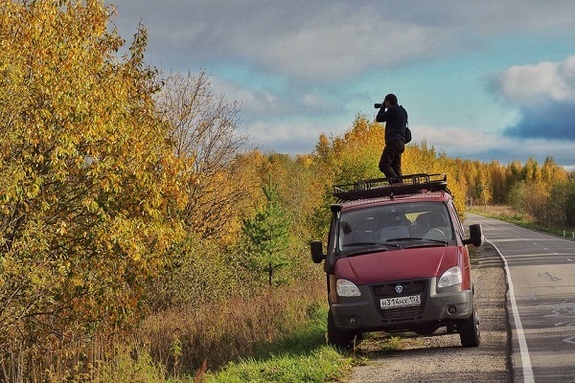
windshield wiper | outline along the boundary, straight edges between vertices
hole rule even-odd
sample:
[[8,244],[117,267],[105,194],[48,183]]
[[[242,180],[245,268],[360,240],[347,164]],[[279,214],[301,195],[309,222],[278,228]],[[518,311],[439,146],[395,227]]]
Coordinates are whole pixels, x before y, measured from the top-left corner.
[[[423,237],[424,238],[416,237],[411,237],[409,238],[405,237],[407,238],[392,239],[395,240],[406,240],[410,239],[411,240],[424,241],[431,242],[439,244],[445,245],[449,244],[447,240],[443,240],[431,238],[427,238]],[[417,247],[422,245],[420,244],[413,246],[407,246],[410,247]]]
[[365,246],[384,246],[388,247],[389,246],[398,248],[401,246],[396,244],[384,242],[354,242],[347,244],[343,245],[343,247]]
[[392,241],[405,241],[414,240],[418,240],[421,238],[405,237],[400,237],[396,238],[393,238],[386,240],[386,243]]

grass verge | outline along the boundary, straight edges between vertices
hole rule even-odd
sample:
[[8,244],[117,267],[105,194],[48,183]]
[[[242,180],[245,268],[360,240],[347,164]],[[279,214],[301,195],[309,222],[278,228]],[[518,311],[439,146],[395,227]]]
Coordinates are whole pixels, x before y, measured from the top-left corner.
[[202,382],[211,383],[275,382],[281,383],[304,382],[337,382],[351,370],[351,358],[343,356],[332,348],[324,345],[310,352],[303,354],[284,352],[265,359],[250,359],[235,363],[231,363],[223,370],[215,374],[208,374]]
[[316,383],[331,382],[338,382],[350,372],[353,362],[353,357],[341,354],[331,347],[327,346],[325,338],[327,312],[327,308],[316,308],[307,322],[302,324],[300,328],[293,333],[281,338],[278,342],[262,345],[253,357],[230,363],[222,369],[216,372],[208,372],[203,376],[201,381],[206,383],[275,382],[281,383],[302,382]]
[[[339,352],[331,347],[327,346],[325,337],[326,329],[327,308],[314,306],[308,313],[308,319],[302,321],[298,327],[276,340],[261,344],[254,349],[250,356],[241,357],[214,371],[206,370],[206,364],[193,373],[171,374],[165,364],[156,362],[145,349],[140,351],[136,358],[129,349],[118,350],[115,358],[92,371],[92,375],[74,381],[101,383],[107,382],[130,383],[256,383],[272,382],[277,383],[293,383],[302,382],[311,383],[342,382],[350,375],[352,365],[357,364],[357,357]],[[59,381],[57,378],[50,381]]]
[[467,209],[469,212],[496,219],[522,227],[537,231],[559,236],[568,238],[569,239],[573,239],[573,231],[569,230],[565,232],[563,229],[546,226],[538,223],[534,218],[527,214],[517,212],[508,206],[500,205],[495,205],[491,206],[476,206]]

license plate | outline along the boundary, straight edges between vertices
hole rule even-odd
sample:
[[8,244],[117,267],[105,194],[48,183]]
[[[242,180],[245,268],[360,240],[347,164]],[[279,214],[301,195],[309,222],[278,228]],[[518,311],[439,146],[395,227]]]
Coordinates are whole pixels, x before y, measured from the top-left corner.
[[412,296],[399,297],[380,299],[380,306],[382,310],[398,308],[419,306],[421,303],[421,295],[414,295]]

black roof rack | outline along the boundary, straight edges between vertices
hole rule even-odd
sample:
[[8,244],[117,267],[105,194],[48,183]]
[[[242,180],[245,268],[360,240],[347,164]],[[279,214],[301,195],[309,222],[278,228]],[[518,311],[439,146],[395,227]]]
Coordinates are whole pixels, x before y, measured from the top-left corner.
[[348,201],[368,198],[392,196],[417,193],[428,191],[438,191],[442,190],[450,193],[447,187],[447,179],[446,174],[442,173],[432,174],[423,173],[402,176],[395,180],[388,178],[383,178],[363,180],[359,180],[351,184],[333,185],[333,195],[341,201]]

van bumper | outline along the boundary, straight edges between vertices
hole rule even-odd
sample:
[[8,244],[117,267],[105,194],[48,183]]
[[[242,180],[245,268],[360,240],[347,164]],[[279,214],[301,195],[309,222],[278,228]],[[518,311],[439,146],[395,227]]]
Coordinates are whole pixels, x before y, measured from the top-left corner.
[[402,330],[408,330],[420,328],[439,327],[464,319],[470,318],[473,312],[473,290],[468,290],[438,293],[434,291],[421,298],[421,305],[413,307],[385,309],[381,309],[381,298],[372,295],[369,287],[360,287],[361,297],[341,298],[340,302],[330,305],[336,327],[341,330],[346,331],[351,330],[355,331]]

